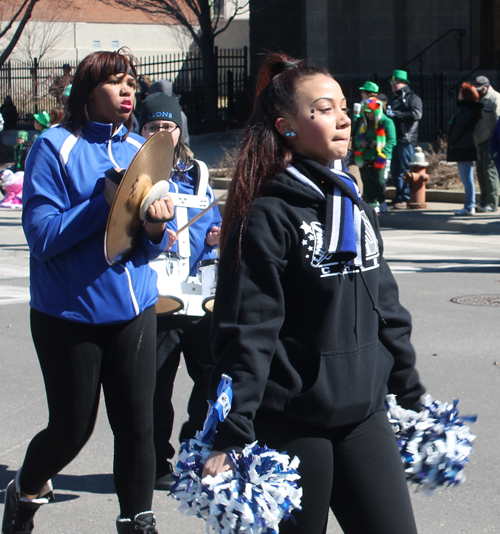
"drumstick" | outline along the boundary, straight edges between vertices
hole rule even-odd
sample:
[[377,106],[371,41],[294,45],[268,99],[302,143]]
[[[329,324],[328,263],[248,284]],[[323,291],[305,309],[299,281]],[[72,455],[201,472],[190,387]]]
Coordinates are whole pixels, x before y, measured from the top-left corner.
[[180,229],[176,232],[178,236],[178,234],[187,228],[195,222],[201,217],[215,206],[223,199],[227,196],[227,190],[226,192],[213,202],[206,208],[198,214]]

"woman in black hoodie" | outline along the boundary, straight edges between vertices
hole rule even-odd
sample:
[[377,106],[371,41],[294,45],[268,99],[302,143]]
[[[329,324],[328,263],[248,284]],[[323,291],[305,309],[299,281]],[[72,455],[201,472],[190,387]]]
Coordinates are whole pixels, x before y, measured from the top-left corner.
[[403,407],[419,409],[423,389],[414,366],[416,357],[410,342],[411,323],[409,313],[399,304],[397,284],[381,254],[382,245],[377,218],[372,208],[360,200],[359,191],[351,176],[331,169],[328,162],[346,157],[351,123],[341,87],[325,69],[312,67],[282,54],[270,54],[258,75],[255,107],[247,129],[231,186],[222,227],[222,250],[212,332],[212,347],[217,360],[211,392],[214,399],[221,372],[232,376],[234,397],[231,412],[218,429],[213,451],[204,468],[204,475],[218,473],[232,468],[225,451],[238,450],[255,440],[299,458],[303,509],[295,515],[296,520],[280,524],[280,533],[323,534],[331,507],[345,533],[352,534],[416,534],[416,528],[398,448],[383,405],[387,391],[395,394]]
[[475,139],[474,132],[477,123],[481,119],[483,104],[479,102],[479,95],[477,89],[470,83],[464,82],[460,89],[458,97],[458,108],[450,122],[448,137],[447,162],[457,162],[458,171],[465,190],[465,201],[463,209],[454,211],[455,215],[464,216],[470,216],[475,214],[476,199],[474,177],[474,161],[478,161],[478,147]]

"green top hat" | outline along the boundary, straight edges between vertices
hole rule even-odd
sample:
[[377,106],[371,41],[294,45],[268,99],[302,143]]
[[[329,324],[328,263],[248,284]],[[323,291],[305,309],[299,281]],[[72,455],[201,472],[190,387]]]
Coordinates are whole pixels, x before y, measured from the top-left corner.
[[394,70],[392,76],[390,80],[391,82],[396,81],[401,81],[407,83],[409,83],[407,72],[403,70]]
[[375,83],[370,81],[366,81],[363,85],[364,86],[359,87],[359,90],[364,91],[371,93],[379,93],[379,86]]
[[28,140],[28,132],[26,131],[20,130],[22,131],[18,131],[17,134],[16,139],[23,139],[26,143]]
[[34,114],[34,116],[35,120],[42,124],[47,129],[50,125],[50,118],[49,114],[45,111],[42,111],[39,113]]

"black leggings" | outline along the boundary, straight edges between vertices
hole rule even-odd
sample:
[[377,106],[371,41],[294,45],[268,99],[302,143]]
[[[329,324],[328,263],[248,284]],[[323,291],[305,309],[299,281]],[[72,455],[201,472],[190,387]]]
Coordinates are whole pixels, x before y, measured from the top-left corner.
[[155,383],[155,363],[156,315],[152,306],[130,322],[108,325],[90,325],[55,318],[32,309],[30,314],[32,335],[44,378],[49,412],[48,426],[33,438],[28,448],[21,475],[20,484],[24,493],[36,495],[46,481],[58,473],[76,457],[91,435],[95,424],[102,383],[108,417],[114,436],[114,482],[120,505],[121,516],[127,518],[151,509],[155,474],[155,463],[152,408]]
[[280,534],[322,534],[326,532],[329,508],[333,511],[344,533],[349,534],[417,534],[402,462],[394,436],[384,408],[359,424],[330,430],[317,428],[275,413],[258,413],[255,422],[256,435],[261,445],[265,444],[281,451],[286,450],[291,457],[298,456],[301,461],[298,470],[301,477],[299,483],[303,490],[302,511],[294,512],[297,524],[290,520],[280,523]]
[[179,366],[181,354],[183,354],[189,376],[194,381],[187,407],[189,418],[182,426],[179,438],[180,442],[192,438],[198,430],[202,430],[208,407],[208,387],[213,365],[213,358],[211,354],[210,339],[211,313],[201,317],[197,317],[182,315],[174,315],[158,316],[157,321],[157,368],[156,389],[154,397],[154,433],[156,457],[166,459],[174,458],[175,450],[170,441],[172,433],[174,418],[174,411],[172,399],[175,378]]

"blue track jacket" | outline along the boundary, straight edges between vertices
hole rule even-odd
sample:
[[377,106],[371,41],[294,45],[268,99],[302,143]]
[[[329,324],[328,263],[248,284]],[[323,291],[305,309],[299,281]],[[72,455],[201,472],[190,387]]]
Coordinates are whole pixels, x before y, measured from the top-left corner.
[[140,246],[129,259],[115,266],[108,266],[104,253],[104,233],[110,210],[104,196],[104,172],[111,168],[127,168],[144,140],[135,134],[128,134],[124,125],[113,135],[113,125],[89,122],[77,138],[62,126],[51,128],[41,135],[31,149],[27,162],[23,190],[23,227],[30,248],[31,298],[30,305],[37,310],[55,317],[83,323],[98,324],[120,323],[134,318],[157,301],[156,273],[149,267],[148,260],[155,258],[166,248],[168,241],[167,231],[159,245],[152,244],[144,230]]

